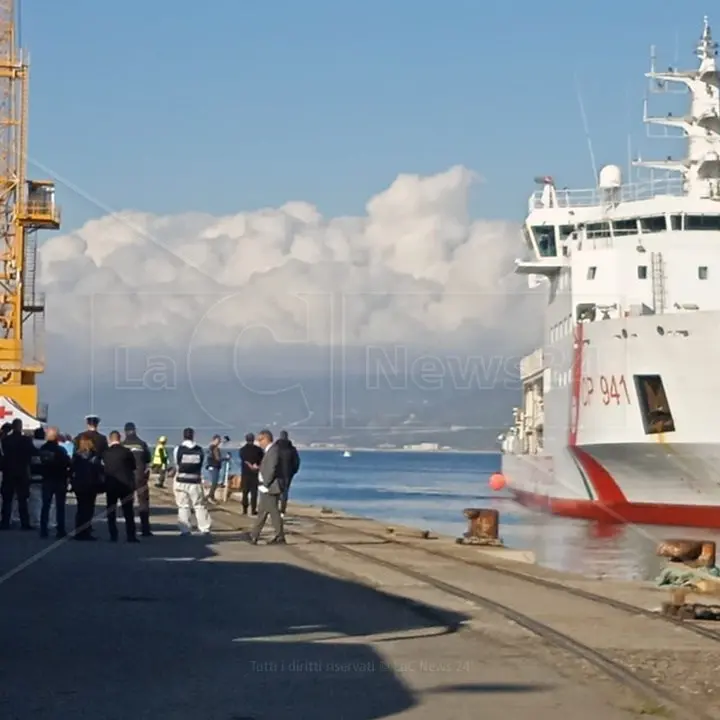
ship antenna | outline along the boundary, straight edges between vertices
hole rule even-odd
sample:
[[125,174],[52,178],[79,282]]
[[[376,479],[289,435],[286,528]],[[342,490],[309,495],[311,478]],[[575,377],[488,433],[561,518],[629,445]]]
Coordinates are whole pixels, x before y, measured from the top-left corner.
[[626,95],[626,105],[628,130],[626,146],[627,156],[627,180],[628,184],[632,185],[633,162],[632,145],[632,117],[631,90],[628,84]]
[[708,16],[704,16],[704,23],[702,37],[697,49],[698,57],[702,60],[709,60],[716,57],[718,45],[713,39]]
[[588,147],[593,174],[593,183],[597,182],[598,172],[588,121],[583,100],[580,89],[580,86],[577,74],[576,73],[575,80],[576,95],[579,107],[585,135]]

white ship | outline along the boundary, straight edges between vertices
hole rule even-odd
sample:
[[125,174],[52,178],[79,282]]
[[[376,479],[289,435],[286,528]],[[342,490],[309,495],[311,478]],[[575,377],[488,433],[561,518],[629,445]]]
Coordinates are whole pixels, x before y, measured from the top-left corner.
[[502,437],[503,474],[517,501],[560,515],[605,521],[720,528],[720,74],[716,63],[717,49],[706,17],[697,53],[701,63],[695,71],[656,71],[654,61],[647,75],[656,88],[686,87],[691,103],[685,116],[647,117],[645,122],[677,129],[688,139],[685,159],[634,163],[651,170],[647,183],[624,184],[621,168],[612,164],[601,169],[596,190],[559,190],[551,178],[542,178],[542,189],[531,196],[524,232],[532,259],[517,262],[517,273],[528,275],[531,286],[545,278],[549,288],[542,347],[521,361],[524,402],[514,413],[514,426]]

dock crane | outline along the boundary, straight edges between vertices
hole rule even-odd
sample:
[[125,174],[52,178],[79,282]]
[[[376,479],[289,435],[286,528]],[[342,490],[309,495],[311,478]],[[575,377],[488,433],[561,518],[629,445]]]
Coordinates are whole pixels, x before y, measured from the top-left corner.
[[[60,212],[55,203],[55,187],[52,181],[27,179],[29,64],[27,55],[19,48],[17,20],[20,0],[0,0],[0,394],[16,404],[26,413],[44,422],[47,417],[47,409],[38,402],[37,376],[44,371],[43,339],[45,304],[44,296],[36,290],[37,235],[39,230],[58,230],[60,226]],[[0,422],[13,420],[6,408],[0,407]]]

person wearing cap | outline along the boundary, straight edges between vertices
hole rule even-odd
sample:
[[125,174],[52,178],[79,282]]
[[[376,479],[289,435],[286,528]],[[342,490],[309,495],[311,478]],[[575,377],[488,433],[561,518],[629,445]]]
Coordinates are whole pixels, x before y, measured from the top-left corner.
[[151,463],[151,474],[156,477],[155,487],[163,488],[166,480],[169,463],[169,457],[167,449],[167,437],[163,435],[159,437],[153,452]]
[[211,519],[206,504],[202,483],[204,452],[201,446],[194,441],[194,429],[186,428],[183,432],[183,441],[174,451],[174,462],[176,469],[173,488],[178,512],[178,524],[182,535],[189,535],[192,530],[191,514],[194,510],[199,531],[203,534],[209,534],[211,526]]
[[98,539],[93,534],[92,523],[95,511],[97,495],[104,492],[104,476],[102,458],[108,448],[108,438],[98,430],[100,419],[96,414],[90,414],[85,417],[86,429],[73,439],[74,452],[72,457],[73,475],[71,485],[77,501],[75,523],[74,540],[89,541]]
[[146,442],[138,437],[135,424],[130,421],[124,425],[125,438],[122,444],[133,453],[135,463],[134,478],[142,537],[148,537],[152,536],[150,524],[150,509],[148,479],[151,456],[149,448]]
[[100,418],[96,415],[91,414],[85,417],[86,425],[86,429],[74,438],[73,443],[75,450],[77,452],[81,438],[85,438],[91,442],[95,453],[99,456],[103,455],[108,446],[108,442],[106,436],[99,432],[98,428],[100,423]]

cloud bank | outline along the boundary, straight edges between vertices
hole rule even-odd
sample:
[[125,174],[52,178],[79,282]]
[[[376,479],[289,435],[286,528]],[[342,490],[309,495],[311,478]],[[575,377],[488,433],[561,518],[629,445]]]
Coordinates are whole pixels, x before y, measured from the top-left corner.
[[168,216],[126,211],[91,221],[72,233],[50,237],[39,249],[40,282],[48,298],[49,365],[117,381],[118,357],[145,352],[144,366],[162,356],[194,375],[221,370],[237,377],[238,365],[252,368],[254,377],[267,373],[293,374],[306,359],[307,369],[322,373],[315,351],[341,347],[360,362],[368,348],[406,346],[420,349],[492,354],[523,352],[535,338],[537,305],[521,279],[512,275],[513,262],[522,249],[517,223],[471,219],[468,209],[469,190],[478,177],[460,165],[433,176],[400,175],[388,188],[368,200],[364,216],[326,218],[308,202],[291,202],[279,207],[218,217],[195,213]]
[[241,334],[254,331],[253,346],[296,341],[313,345],[415,342],[456,335],[467,325],[473,332],[498,331],[514,342],[519,329],[514,321],[530,307],[521,282],[508,276],[520,249],[517,224],[499,221],[471,220],[468,214],[468,190],[477,177],[464,167],[457,167],[430,177],[402,175],[367,203],[365,217],[324,218],[312,204],[301,202],[218,218],[200,214],[162,216],[127,211],[92,221],[73,233],[49,238],[40,249],[40,281],[53,303],[49,317],[49,331],[63,334],[87,328],[89,318],[80,312],[82,298],[94,313],[93,342],[100,346],[121,344],[141,347],[160,344],[177,347],[188,343],[188,326],[193,330],[192,343],[199,347],[236,342]]

